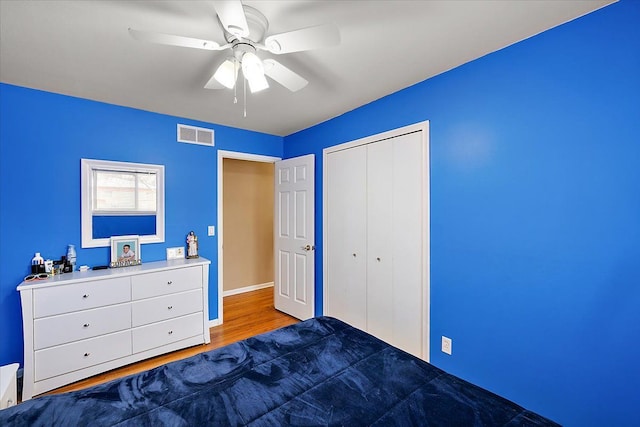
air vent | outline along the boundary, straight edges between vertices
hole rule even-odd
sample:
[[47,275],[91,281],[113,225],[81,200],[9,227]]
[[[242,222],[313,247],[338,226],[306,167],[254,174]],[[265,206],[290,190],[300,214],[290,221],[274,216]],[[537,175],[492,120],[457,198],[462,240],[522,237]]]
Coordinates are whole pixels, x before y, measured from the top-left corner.
[[197,144],[209,146],[214,146],[214,130],[210,129],[195,127],[182,124],[177,124],[177,141],[179,142]]

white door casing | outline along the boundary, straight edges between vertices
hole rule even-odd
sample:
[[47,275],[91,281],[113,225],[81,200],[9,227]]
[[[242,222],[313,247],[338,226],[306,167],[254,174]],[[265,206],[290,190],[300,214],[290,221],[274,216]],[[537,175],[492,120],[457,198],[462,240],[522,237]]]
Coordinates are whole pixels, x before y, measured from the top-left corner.
[[283,160],[275,163],[274,211],[274,247],[275,275],[274,302],[275,308],[304,321],[314,316],[315,303],[314,292],[315,249],[314,226],[314,154]]

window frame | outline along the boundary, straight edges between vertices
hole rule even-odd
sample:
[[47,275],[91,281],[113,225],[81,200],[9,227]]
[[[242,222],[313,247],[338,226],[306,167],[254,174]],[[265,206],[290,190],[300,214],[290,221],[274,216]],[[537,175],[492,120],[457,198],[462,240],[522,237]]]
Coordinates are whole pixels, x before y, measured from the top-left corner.
[[[106,213],[102,210],[94,210],[94,171],[106,171],[130,173],[155,173],[157,178],[156,197],[156,235],[140,235],[140,243],[160,243],[165,241],[165,218],[164,193],[165,189],[164,166],[160,165],[89,159],[81,159],[81,226],[82,248],[110,247],[110,238],[93,238],[93,213]],[[143,214],[149,211],[134,211],[122,210],[120,211],[109,211],[110,215],[134,216]]]

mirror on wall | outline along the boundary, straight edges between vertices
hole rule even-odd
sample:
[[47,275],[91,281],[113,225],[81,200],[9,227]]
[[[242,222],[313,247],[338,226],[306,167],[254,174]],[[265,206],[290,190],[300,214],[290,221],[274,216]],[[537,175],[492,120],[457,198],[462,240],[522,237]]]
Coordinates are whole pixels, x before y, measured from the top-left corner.
[[110,246],[110,236],[135,235],[140,236],[140,243],[149,243],[164,242],[164,165],[158,165],[87,159],[81,159],[81,200],[82,248]]

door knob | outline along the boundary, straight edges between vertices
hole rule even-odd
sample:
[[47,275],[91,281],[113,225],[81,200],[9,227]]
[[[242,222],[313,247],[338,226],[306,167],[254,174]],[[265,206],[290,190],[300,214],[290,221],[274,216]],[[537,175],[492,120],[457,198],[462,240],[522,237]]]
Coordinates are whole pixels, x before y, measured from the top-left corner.
[[302,249],[306,251],[314,250],[315,248],[315,246],[311,245],[305,245],[307,246],[303,246]]

